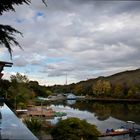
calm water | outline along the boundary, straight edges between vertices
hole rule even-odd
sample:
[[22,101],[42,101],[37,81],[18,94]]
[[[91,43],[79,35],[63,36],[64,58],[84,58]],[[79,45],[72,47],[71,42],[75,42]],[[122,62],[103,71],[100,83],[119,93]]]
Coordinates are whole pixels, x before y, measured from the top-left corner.
[[[101,132],[105,132],[107,128],[111,128],[116,129],[123,125],[126,125],[126,121],[130,120],[136,122],[135,127],[139,127],[140,129],[140,104],[138,103],[134,104],[120,103],[102,103],[90,101],[76,101],[70,100],[70,101],[50,103],[52,104],[48,105],[56,111],[59,111],[66,112],[68,117],[79,117],[77,118],[88,120],[86,121],[92,124],[95,124],[97,127]],[[132,138],[127,135],[123,136],[119,136],[113,137],[101,138],[101,140],[133,140],[133,138]],[[136,137],[136,140],[140,140],[140,137]]]

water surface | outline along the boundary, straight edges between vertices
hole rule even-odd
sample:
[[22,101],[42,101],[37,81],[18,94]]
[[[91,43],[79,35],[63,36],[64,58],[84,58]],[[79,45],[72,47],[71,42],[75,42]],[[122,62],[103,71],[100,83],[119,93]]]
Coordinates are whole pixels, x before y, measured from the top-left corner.
[[[67,113],[67,117],[77,117],[81,119],[85,119],[88,122],[97,126],[98,130],[102,131],[100,132],[105,132],[107,128],[112,129],[110,128],[116,129],[120,127],[121,126],[126,125],[126,121],[130,120],[136,122],[135,127],[139,127],[140,129],[140,104],[138,103],[134,104],[122,103],[102,103],[90,101],[77,101],[69,100],[71,101],[60,102],[56,102],[49,105],[52,108],[56,111],[60,111],[65,112]],[[123,136],[118,136],[114,137],[100,138],[103,140],[130,140],[134,139],[132,138],[127,135]],[[136,137],[136,140],[140,140],[140,138]]]

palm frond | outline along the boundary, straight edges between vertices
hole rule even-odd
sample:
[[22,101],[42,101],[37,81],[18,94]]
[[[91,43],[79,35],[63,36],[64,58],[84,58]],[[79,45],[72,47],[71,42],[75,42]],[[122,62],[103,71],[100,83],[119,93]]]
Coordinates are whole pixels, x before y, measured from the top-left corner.
[[12,27],[8,25],[1,25],[0,23],[0,44],[4,45],[8,50],[10,54],[10,55],[12,59],[12,50],[11,45],[15,45],[20,47],[21,48],[20,44],[16,41],[15,37],[14,37],[17,32],[18,34],[22,35],[22,33]]
[[4,11],[9,11],[10,10],[15,11],[14,7],[12,6],[15,5],[19,5],[24,3],[29,4],[31,0],[0,0],[0,14],[1,16]]
[[42,0],[42,1],[47,8],[47,4],[45,0]]

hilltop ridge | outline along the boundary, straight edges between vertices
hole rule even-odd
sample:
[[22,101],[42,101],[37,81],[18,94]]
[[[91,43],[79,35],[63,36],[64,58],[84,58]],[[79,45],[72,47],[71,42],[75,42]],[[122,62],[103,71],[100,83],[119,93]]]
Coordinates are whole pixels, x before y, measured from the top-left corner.
[[54,91],[55,89],[57,93],[72,92],[76,94],[77,95],[89,95],[97,97],[105,97],[130,98],[140,98],[140,69],[135,69],[137,70],[129,70],[121,72],[109,76],[103,77],[105,76],[101,76],[97,78],[90,79],[83,81],[81,81],[75,84],[74,83],[69,85],[57,86],[53,86],[52,88]]

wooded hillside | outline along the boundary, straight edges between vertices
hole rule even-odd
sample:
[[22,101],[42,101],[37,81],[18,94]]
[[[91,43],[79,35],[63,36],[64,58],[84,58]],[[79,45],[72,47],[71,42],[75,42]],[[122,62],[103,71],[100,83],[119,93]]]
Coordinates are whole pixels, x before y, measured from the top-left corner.
[[61,86],[57,86],[50,87],[53,92],[59,93],[72,92],[76,94],[77,95],[89,95],[99,97],[103,97],[128,98],[140,98],[140,69],[135,70],[121,72],[107,77],[100,77],[79,82],[79,83],[67,85]]

